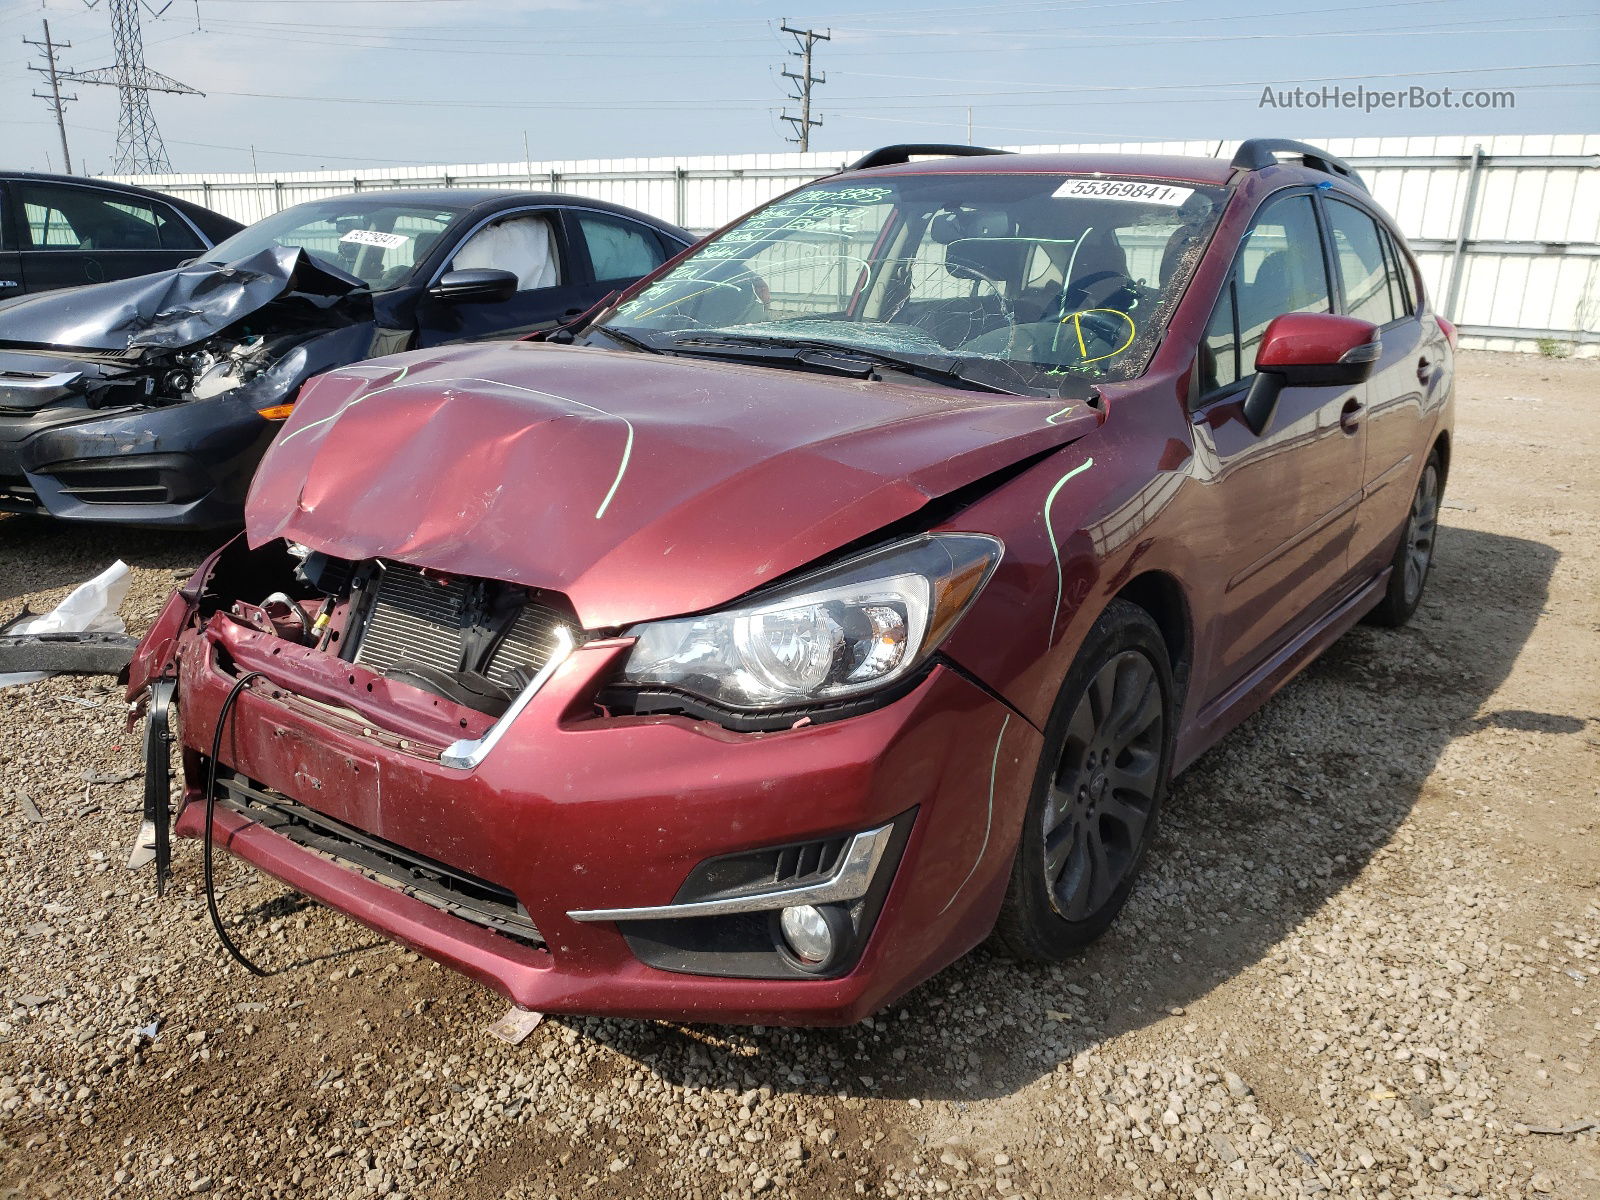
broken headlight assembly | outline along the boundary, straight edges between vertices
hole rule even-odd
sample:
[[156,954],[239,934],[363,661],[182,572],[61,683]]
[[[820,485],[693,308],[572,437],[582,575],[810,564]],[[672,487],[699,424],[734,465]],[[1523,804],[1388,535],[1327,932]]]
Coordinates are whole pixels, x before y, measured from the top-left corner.
[[[638,697],[663,692],[691,696],[720,708],[759,715],[786,709],[849,702],[907,679],[923,665],[972,603],[1000,560],[1004,548],[997,538],[975,534],[935,534],[899,542],[797,580],[739,606],[709,614],[642,624],[627,632],[637,640],[618,683]],[[634,703],[634,711],[660,711],[662,703]]]

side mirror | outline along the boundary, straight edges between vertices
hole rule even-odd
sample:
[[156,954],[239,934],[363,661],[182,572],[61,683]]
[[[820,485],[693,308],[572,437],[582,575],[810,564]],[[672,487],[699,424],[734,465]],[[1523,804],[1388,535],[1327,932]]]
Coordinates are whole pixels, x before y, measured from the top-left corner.
[[468,268],[446,271],[428,290],[429,296],[446,303],[477,302],[500,302],[510,299],[518,290],[518,277],[509,271],[486,268]]
[[1243,405],[1243,414],[1251,429],[1258,434],[1266,428],[1283,386],[1344,387],[1358,385],[1368,379],[1383,349],[1376,324],[1332,313],[1296,313],[1281,314],[1268,325],[1256,357],[1256,375]]

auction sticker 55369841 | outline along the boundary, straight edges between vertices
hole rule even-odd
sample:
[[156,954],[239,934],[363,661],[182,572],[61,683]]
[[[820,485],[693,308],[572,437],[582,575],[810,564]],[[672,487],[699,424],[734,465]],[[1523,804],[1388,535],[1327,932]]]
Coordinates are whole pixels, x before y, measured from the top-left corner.
[[1075,197],[1124,200],[1177,207],[1184,203],[1193,193],[1192,188],[1135,180],[1078,178],[1066,180],[1053,194],[1056,198]]

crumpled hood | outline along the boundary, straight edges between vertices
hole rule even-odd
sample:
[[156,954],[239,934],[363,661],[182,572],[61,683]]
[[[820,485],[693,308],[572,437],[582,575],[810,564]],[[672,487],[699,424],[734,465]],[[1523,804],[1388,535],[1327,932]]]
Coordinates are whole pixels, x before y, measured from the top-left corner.
[[253,546],[281,536],[344,559],[386,557],[447,571],[565,592],[586,628],[603,628],[713,608],[911,514],[938,497],[1039,452],[1076,440],[1099,423],[1099,412],[1080,403],[1064,416],[1063,402],[924,386],[908,386],[649,354],[510,342],[397,355],[324,374],[303,390],[294,414],[262,462],[246,505],[247,532]]
[[[200,341],[290,292],[316,307],[328,308],[357,293],[369,296],[367,285],[295,248],[272,247],[227,265],[203,262],[133,278],[27,296],[0,307],[0,345],[48,346],[83,350],[118,351],[142,347],[180,348]],[[370,318],[370,298],[362,315]]]

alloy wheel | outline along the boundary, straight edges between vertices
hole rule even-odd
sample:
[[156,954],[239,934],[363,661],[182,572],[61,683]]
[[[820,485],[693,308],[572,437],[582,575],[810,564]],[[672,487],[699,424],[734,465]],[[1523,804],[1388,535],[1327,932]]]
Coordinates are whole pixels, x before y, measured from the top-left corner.
[[1165,730],[1165,702],[1158,674],[1145,653],[1128,649],[1109,660],[1091,680],[1069,723],[1059,764],[1044,809],[1044,875],[1054,910],[1069,921],[1085,921],[1109,902],[1137,863],[1144,834],[1155,808],[1159,786]]
[[1419,597],[1429,569],[1434,548],[1440,502],[1438,470],[1431,461],[1425,468],[1413,500],[1406,530],[1406,552],[1404,566],[1404,596],[1407,604],[1414,604]]

